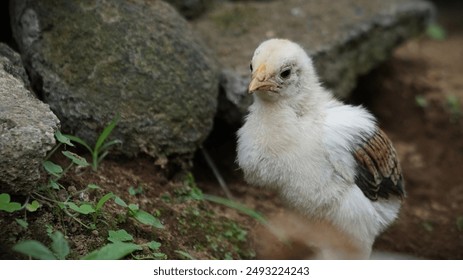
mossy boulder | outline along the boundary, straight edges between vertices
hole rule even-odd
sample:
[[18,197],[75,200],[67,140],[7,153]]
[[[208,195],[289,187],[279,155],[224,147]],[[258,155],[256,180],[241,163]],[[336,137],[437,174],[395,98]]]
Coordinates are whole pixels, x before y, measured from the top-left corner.
[[127,155],[133,156],[143,153],[159,159],[179,155],[189,158],[205,138],[211,129],[216,108],[218,89],[218,73],[215,61],[194,34],[189,25],[171,6],[161,1],[97,1],[20,0],[11,2],[10,11],[14,36],[31,77],[32,86],[50,106],[62,122],[63,130],[93,143],[104,126],[117,114],[122,117],[112,136],[123,141],[120,151]]

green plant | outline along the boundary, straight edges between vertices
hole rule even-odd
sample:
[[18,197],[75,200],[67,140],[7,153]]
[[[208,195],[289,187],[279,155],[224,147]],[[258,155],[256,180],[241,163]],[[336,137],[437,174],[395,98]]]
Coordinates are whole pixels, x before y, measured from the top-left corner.
[[[81,259],[88,260],[115,260],[120,259],[133,252],[141,250],[145,247],[152,253],[151,259],[165,259],[165,254],[158,251],[161,246],[161,243],[153,241],[140,245],[133,243],[133,236],[123,230],[112,231],[111,229],[108,233],[108,239],[109,243],[101,247],[82,257]],[[31,258],[42,260],[64,260],[70,253],[70,248],[68,242],[60,231],[53,232],[51,227],[47,226],[47,232],[52,241],[49,248],[39,241],[33,240],[26,240],[14,245],[13,250],[17,252],[28,256]]]
[[129,194],[133,196],[139,195],[143,193],[143,187],[141,186],[139,186],[136,188],[132,186],[130,186],[128,190]]
[[128,204],[125,202],[119,197],[115,197],[114,202],[119,205],[127,209],[127,211],[128,215],[134,218],[139,222],[143,224],[152,226],[155,228],[161,229],[164,228],[164,227],[160,221],[155,217],[151,214],[143,210],[139,209],[139,206],[135,204]]
[[87,149],[90,153],[92,157],[92,163],[91,165],[93,170],[96,171],[100,163],[108,154],[111,147],[118,144],[123,143],[119,140],[114,140],[106,142],[107,139],[117,124],[119,120],[119,116],[117,116],[106,126],[98,137],[96,142],[93,148],[86,142],[82,139],[76,136],[69,135],[64,136],[72,141],[77,143],[81,145]]
[[27,199],[25,203],[22,205],[20,203],[16,202],[12,202],[11,199],[10,195],[7,193],[4,193],[0,194],[0,210],[6,212],[11,213],[25,209],[30,212],[34,212],[41,206],[39,202],[37,200],[33,200],[33,201],[29,203],[29,199]]
[[42,165],[43,165],[44,169],[50,176],[49,180],[47,185],[42,187],[42,189],[51,188],[57,190],[64,187],[58,182],[68,171],[71,167],[75,165],[79,167],[85,167],[89,166],[88,162],[82,157],[76,154],[69,151],[63,151],[61,152],[64,156],[70,160],[69,164],[63,169],[61,166],[49,160],[49,159],[63,144],[66,145],[75,146],[70,142],[70,138],[60,133],[60,131],[56,131],[55,136],[58,142],[58,143],[49,153],[46,157]]
[[127,255],[141,250],[145,247],[151,252],[151,256],[148,258],[155,259],[165,258],[165,255],[159,251],[160,246],[161,248],[161,243],[153,241],[140,245],[133,243],[134,237],[125,230],[119,230],[115,231],[111,230],[108,233],[108,239],[111,243],[107,244],[104,246],[90,253],[82,258],[86,260],[114,260],[123,258]]
[[267,224],[267,222],[263,215],[252,209],[251,209],[244,205],[235,201],[225,198],[217,196],[207,194],[203,194],[203,198],[206,200],[223,205],[236,210],[253,218],[259,222],[263,224]]
[[421,108],[427,108],[428,106],[429,105],[427,100],[425,96],[421,95],[417,95],[416,97],[415,95],[415,101],[416,105],[417,105]]
[[28,223],[28,222],[23,219],[15,218],[15,221],[22,227],[26,229],[27,229],[29,224]]
[[0,194],[0,210],[2,210],[11,213],[22,209],[21,204],[16,202],[12,202],[10,201],[11,199],[9,194],[7,193],[4,193]]
[[182,259],[189,260],[193,260],[196,259],[187,252],[180,250],[175,250],[175,251]]
[[439,24],[435,22],[433,22],[429,24],[426,30],[426,33],[428,37],[434,40],[438,40],[440,41],[446,39],[447,35],[445,29]]
[[123,228],[122,230],[118,230],[116,231],[110,230],[108,231],[108,235],[109,235],[107,239],[111,242],[115,243],[116,242],[122,242],[129,241],[133,241],[133,236],[128,233]]
[[184,188],[177,190],[177,195],[183,198],[197,200],[207,200],[211,202],[219,204],[236,210],[251,217],[264,224],[267,223],[265,218],[261,214],[254,210],[234,200],[213,195],[205,194],[198,188],[193,175],[189,172],[184,179]]
[[[62,204],[68,207],[72,210],[80,214],[85,215],[91,215],[93,218],[93,223],[90,227],[94,228],[97,221],[97,219],[101,214],[101,212],[102,208],[107,201],[115,197],[113,193],[111,192],[110,192],[101,197],[96,204],[88,203],[84,203],[78,206],[75,203],[71,202],[65,202]],[[89,185],[93,188],[98,187],[95,185]],[[89,187],[86,188],[89,189]]]
[[70,249],[68,243],[63,234],[59,231],[55,231],[55,232],[49,235],[52,241],[50,248],[35,240],[29,240],[23,241],[13,246],[13,250],[28,256],[31,258],[42,260],[63,260],[70,254]]
[[433,232],[434,230],[434,226],[432,222],[430,221],[423,221],[421,224],[424,229],[428,232]]
[[133,243],[117,242],[115,243],[110,243],[90,253],[82,258],[84,260],[115,260],[120,259],[131,253],[132,253],[138,250],[142,250],[141,246]]
[[456,223],[456,224],[458,231],[463,231],[463,216],[459,216],[458,218],[457,216]]
[[451,121],[457,121],[461,116],[461,105],[460,101],[458,97],[454,95],[447,95],[446,98],[446,106],[449,111],[451,115]]

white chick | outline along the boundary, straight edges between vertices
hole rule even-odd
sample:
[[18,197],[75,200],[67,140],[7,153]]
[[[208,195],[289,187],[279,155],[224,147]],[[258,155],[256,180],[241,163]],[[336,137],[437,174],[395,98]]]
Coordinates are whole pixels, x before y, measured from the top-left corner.
[[255,51],[251,63],[252,79],[249,86],[249,93],[254,94],[254,101],[250,108],[244,124],[238,131],[237,162],[244,173],[246,181],[251,184],[276,189],[288,205],[311,219],[328,222],[346,235],[360,250],[359,258],[369,258],[375,238],[396,219],[404,196],[404,187],[403,178],[397,155],[390,141],[383,131],[379,129],[373,116],[362,107],[346,105],[335,99],[330,92],[321,86],[310,58],[298,44],[282,39],[271,39],[262,43]]

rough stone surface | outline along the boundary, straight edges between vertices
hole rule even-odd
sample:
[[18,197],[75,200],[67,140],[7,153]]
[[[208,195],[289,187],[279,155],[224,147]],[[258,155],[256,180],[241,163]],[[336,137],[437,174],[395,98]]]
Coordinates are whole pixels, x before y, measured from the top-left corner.
[[28,82],[24,70],[20,64],[20,57],[7,46],[0,42],[0,192],[15,193],[28,193],[36,187],[40,179],[40,172],[46,153],[55,145],[54,132],[59,128],[59,120],[51,111],[48,105],[44,104],[33,96],[27,88]]
[[161,1],[124,0],[100,1],[17,0],[10,3],[13,33],[31,77],[31,83],[61,120],[64,131],[78,136],[92,144],[105,125],[118,113],[122,117],[111,137],[124,141],[120,152],[133,156],[142,153],[161,158],[177,155],[191,156],[210,131],[217,105],[218,82],[219,76],[216,62],[193,33],[189,25],[173,7]]
[[249,62],[255,49],[263,40],[276,37],[290,39],[302,45],[313,58],[318,72],[324,85],[331,89],[340,99],[348,98],[351,91],[355,86],[357,77],[366,73],[388,57],[391,51],[401,42],[420,33],[425,27],[433,11],[433,7],[430,3],[419,0],[343,0],[335,1],[309,0],[274,1],[256,2],[251,1],[231,2],[218,6],[193,22],[195,27],[201,34],[208,44],[214,48],[221,63],[226,70],[222,72],[222,87],[224,91],[220,99],[219,109],[221,116],[229,120],[240,121],[235,116],[242,116],[246,111],[251,98],[245,94],[250,79],[249,70]]

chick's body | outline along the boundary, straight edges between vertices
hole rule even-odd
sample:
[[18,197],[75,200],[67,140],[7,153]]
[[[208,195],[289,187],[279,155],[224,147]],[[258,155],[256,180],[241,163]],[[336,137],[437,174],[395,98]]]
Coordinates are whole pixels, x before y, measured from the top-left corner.
[[244,125],[238,132],[237,161],[244,173],[247,183],[276,189],[288,205],[310,218],[328,221],[351,238],[352,242],[360,245],[361,257],[368,257],[375,237],[389,225],[396,217],[400,207],[403,194],[402,176],[395,152],[385,134],[378,128],[372,115],[361,107],[346,105],[334,99],[331,94],[320,85],[310,59],[299,45],[286,40],[272,39],[263,43],[256,49],[251,65],[253,76],[249,89],[254,95],[254,101],[250,108]]

